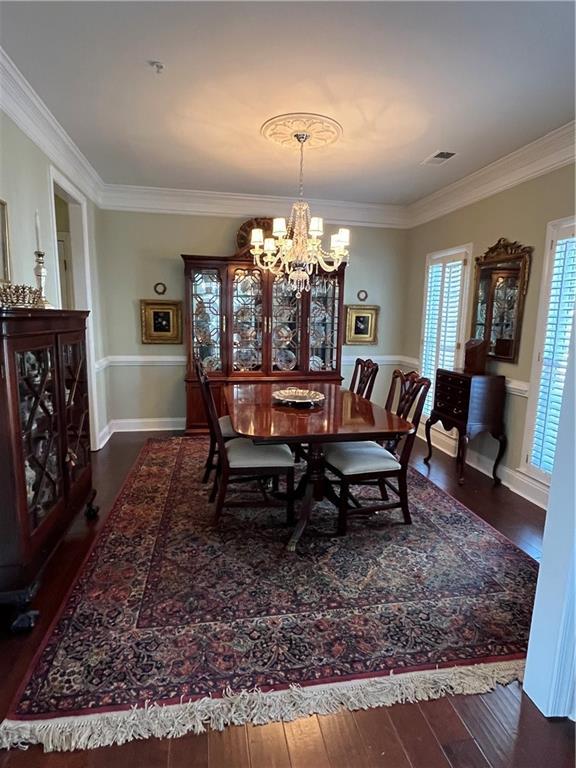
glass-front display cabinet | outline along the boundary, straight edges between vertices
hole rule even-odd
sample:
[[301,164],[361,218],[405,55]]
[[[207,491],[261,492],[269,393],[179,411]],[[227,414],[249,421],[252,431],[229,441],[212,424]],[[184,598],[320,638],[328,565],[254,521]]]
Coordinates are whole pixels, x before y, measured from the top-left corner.
[[222,386],[228,382],[257,380],[266,381],[286,381],[300,386],[317,380],[341,382],[341,353],[343,338],[343,302],[344,266],[332,273],[319,272],[311,277],[311,289],[299,299],[284,279],[255,267],[251,256],[245,252],[226,258],[183,255],[185,270],[185,304],[187,359],[186,389],[187,393],[187,432],[205,431],[206,419],[193,365],[194,357],[199,358],[205,371],[211,378],[217,406],[223,413]]
[[14,629],[26,629],[33,623],[35,613],[24,610],[27,602],[33,596],[41,569],[76,512],[86,503],[89,516],[96,513],[91,477],[89,411],[86,361],[85,328],[87,312],[34,309],[0,309],[0,490],[0,603],[15,603]]

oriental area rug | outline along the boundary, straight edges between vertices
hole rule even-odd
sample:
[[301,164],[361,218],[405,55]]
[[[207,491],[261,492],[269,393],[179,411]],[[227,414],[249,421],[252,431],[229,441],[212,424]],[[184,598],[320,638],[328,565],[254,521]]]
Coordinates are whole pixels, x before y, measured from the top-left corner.
[[[385,512],[371,519],[352,519],[345,537],[335,537],[336,509],[327,501],[318,505],[295,553],[285,551],[288,534],[283,507],[240,507],[227,509],[216,526],[207,487],[200,482],[208,444],[204,438],[151,439],[144,447],[0,728],[0,747],[42,743],[47,751],[92,748],[151,736],[170,737],[236,724],[289,720],[312,713],[325,714],[343,708],[356,709],[438,697],[450,693],[478,693],[522,677],[538,565],[487,524],[413,469],[409,471],[409,494],[413,525],[400,524],[400,511]],[[234,491],[246,498],[246,486]]]

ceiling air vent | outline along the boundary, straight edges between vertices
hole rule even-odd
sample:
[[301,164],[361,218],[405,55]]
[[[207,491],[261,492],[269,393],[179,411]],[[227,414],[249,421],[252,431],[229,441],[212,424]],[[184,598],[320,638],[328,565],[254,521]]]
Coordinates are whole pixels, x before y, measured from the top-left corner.
[[455,156],[456,152],[444,151],[438,151],[427,158],[421,162],[421,165],[438,165],[442,164],[446,162]]

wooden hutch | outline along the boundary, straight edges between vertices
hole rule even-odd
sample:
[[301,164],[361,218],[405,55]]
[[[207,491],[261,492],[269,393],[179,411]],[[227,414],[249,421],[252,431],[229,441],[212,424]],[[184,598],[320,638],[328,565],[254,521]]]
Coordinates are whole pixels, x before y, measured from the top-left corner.
[[207,426],[198,383],[194,371],[193,358],[198,355],[213,384],[215,398],[220,414],[224,411],[222,386],[227,383],[259,380],[265,382],[281,381],[310,386],[315,382],[341,382],[341,355],[344,325],[344,265],[332,273],[317,272],[311,276],[311,289],[299,298],[284,280],[255,267],[244,238],[253,222],[247,222],[239,232],[239,252],[228,258],[182,255],[185,267],[185,333],[187,352],[186,391],[186,432],[204,431]]
[[12,626],[15,630],[32,627],[38,614],[25,608],[36,592],[40,571],[76,512],[86,503],[88,516],[96,515],[97,508],[91,505],[95,494],[92,488],[86,358],[85,325],[88,312],[45,309],[0,309],[0,604],[15,604],[19,612]]

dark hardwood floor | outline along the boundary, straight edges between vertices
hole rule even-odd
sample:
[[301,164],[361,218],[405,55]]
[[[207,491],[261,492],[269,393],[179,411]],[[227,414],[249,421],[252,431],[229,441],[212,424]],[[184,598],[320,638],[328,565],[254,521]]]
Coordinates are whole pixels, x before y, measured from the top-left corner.
[[[263,726],[230,727],[224,730],[173,740],[151,740],[82,752],[44,754],[39,747],[0,753],[0,768],[281,768],[495,768],[574,768],[574,725],[568,721],[546,721],[517,683],[484,695],[447,697],[439,700],[354,712],[345,711],[329,716],[314,716],[287,723],[274,723]],[[0,719],[3,715],[40,641],[57,610],[95,534],[103,524],[120,486],[149,433],[115,434],[103,450],[93,456],[100,517],[96,523],[88,523],[79,515],[47,568],[35,605],[42,612],[38,625],[29,636],[13,637],[4,629],[0,630]],[[534,558],[540,559],[544,512],[503,487],[494,489],[489,478],[468,467],[466,485],[457,485],[453,461],[436,450],[430,470],[423,462],[424,444],[418,440],[413,457],[413,465],[507,536]]]

